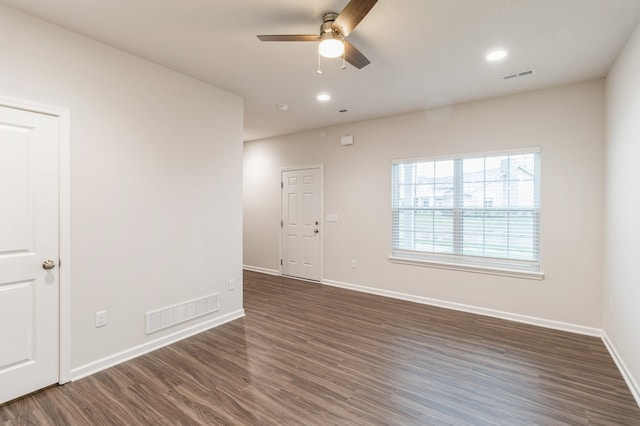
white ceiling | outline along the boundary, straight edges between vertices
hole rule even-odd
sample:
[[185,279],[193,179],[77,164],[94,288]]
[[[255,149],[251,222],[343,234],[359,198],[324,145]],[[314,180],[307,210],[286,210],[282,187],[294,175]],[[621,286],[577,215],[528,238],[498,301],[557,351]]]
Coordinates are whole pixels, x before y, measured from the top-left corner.
[[[349,0],[0,0],[4,4],[240,95],[245,99],[245,141],[342,123],[391,115],[604,77],[640,18],[640,0],[380,0],[348,38],[372,63],[359,71],[349,65],[343,72],[340,59],[323,59],[322,74],[317,74],[318,59],[316,43],[259,42],[257,34],[312,34],[318,32],[323,12],[342,10]],[[510,54],[500,63],[487,63],[483,56],[494,47],[504,47]],[[501,75],[536,68],[535,76],[503,81]],[[314,98],[321,90],[332,95],[330,102],[320,103]],[[276,105],[282,103],[290,105],[287,112],[280,111]]]

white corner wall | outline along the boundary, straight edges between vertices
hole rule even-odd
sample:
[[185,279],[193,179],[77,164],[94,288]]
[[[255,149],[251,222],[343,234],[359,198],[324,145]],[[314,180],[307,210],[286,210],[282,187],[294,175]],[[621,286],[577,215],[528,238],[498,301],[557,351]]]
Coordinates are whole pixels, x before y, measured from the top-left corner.
[[639,266],[640,244],[640,25],[631,37],[608,75],[606,83],[606,137],[605,220],[605,258],[603,304],[603,328],[609,341],[617,353],[619,361],[625,371],[637,401],[640,403],[640,272]]
[[[402,115],[245,143],[244,174],[244,263],[248,268],[265,271],[279,271],[280,167],[324,164],[324,212],[339,214],[339,223],[323,223],[324,263],[323,281],[338,285],[361,286],[383,294],[397,294],[511,314],[519,319],[543,320],[546,324],[596,333],[601,325],[603,230],[604,80],[583,83],[423,112]],[[391,236],[390,180],[391,160],[401,158],[501,150],[536,146],[542,148],[542,267],[546,279],[540,281],[389,263]],[[354,146],[340,147],[340,135],[354,134]],[[350,259],[357,259],[358,268],[350,268]]]
[[[243,100],[237,96],[80,36],[0,5],[0,39],[4,40],[1,48],[0,95],[70,109],[71,121],[71,365],[76,377],[149,349],[172,334],[242,315],[242,135]],[[218,312],[151,335],[145,335],[145,312],[201,297],[211,293],[220,293],[220,308]],[[94,313],[101,310],[108,310],[108,325],[102,328],[94,328]],[[235,279],[238,287],[232,292],[227,290],[228,279]]]

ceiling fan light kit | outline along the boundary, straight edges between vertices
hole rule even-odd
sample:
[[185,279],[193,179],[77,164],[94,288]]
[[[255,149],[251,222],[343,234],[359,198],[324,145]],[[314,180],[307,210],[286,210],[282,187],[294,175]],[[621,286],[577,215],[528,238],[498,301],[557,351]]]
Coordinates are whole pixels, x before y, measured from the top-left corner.
[[320,55],[326,58],[336,58],[342,56],[344,53],[344,42],[338,34],[332,32],[330,33],[325,33],[320,37],[319,50]]
[[[343,57],[344,61],[349,63],[358,69],[362,68],[370,63],[368,59],[346,39],[348,36],[370,11],[378,0],[351,0],[339,14],[331,12],[323,14],[323,22],[321,26],[319,35],[258,35],[257,37],[262,41],[320,41],[319,46],[319,55],[329,58]],[[343,70],[346,66],[343,63]]]
[[330,12],[323,15],[323,23],[320,28],[319,45],[319,54],[326,58],[336,58],[342,56],[344,53],[344,41],[341,35],[333,27],[335,20],[338,16],[338,14]]

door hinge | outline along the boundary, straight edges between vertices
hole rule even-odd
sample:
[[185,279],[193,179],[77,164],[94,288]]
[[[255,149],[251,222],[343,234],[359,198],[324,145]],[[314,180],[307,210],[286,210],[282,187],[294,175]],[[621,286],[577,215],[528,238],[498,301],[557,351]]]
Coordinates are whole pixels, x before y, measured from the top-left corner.
[[283,227],[283,222],[281,219],[281,227]]
[[282,181],[281,183],[281,189],[285,188],[284,187],[284,185]]
[[283,261],[281,258],[280,260],[280,264],[282,267],[283,263]]

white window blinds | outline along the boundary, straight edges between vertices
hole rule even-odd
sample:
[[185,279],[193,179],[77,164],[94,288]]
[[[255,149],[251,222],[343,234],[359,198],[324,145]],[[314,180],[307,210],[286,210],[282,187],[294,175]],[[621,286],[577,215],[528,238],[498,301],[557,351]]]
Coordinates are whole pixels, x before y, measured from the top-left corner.
[[539,271],[540,246],[539,242],[540,158],[539,150],[533,149],[523,152],[515,152],[436,159],[395,160],[392,167],[393,256],[429,261],[434,261],[509,269],[533,271]]

